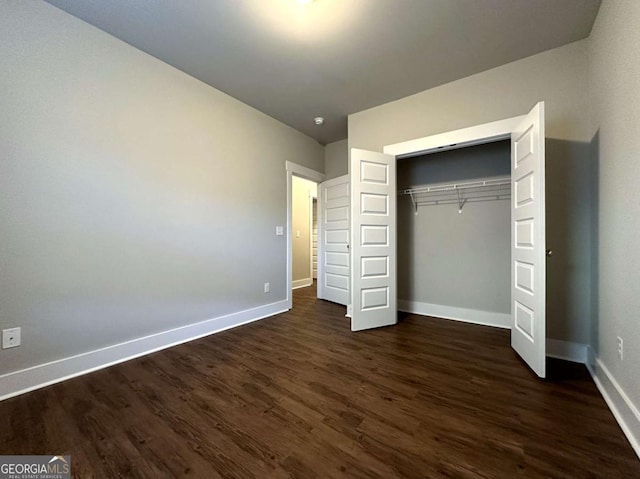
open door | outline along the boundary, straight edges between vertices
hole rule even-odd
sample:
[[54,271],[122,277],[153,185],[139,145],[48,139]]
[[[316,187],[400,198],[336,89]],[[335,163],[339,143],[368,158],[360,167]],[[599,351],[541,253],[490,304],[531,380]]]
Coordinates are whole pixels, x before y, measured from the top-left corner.
[[511,137],[512,178],[512,314],[511,345],[540,378],[544,378],[546,373],[546,317],[545,313],[546,301],[545,228],[545,141],[544,102],[539,102],[514,130]]
[[320,183],[318,190],[318,201],[320,216],[318,232],[319,236],[318,273],[318,297],[327,300],[346,306],[349,300],[350,276],[349,238],[350,222],[349,175],[336,178]]
[[351,256],[353,268],[352,285],[352,307],[351,330],[355,331],[390,325],[397,323],[396,254],[396,157],[391,155],[356,149],[351,149],[351,229],[352,247]]

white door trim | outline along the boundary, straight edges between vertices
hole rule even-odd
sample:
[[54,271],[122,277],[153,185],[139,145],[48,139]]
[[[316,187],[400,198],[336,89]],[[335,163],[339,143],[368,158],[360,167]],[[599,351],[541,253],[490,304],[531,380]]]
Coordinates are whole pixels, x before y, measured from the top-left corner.
[[512,132],[524,117],[522,116],[510,118],[457,130],[442,133],[384,146],[383,153],[395,155],[399,159],[426,154],[435,150],[442,151],[461,148],[510,138]]
[[286,300],[288,309],[292,309],[292,248],[293,244],[292,231],[292,179],[293,175],[319,183],[325,180],[325,175],[322,173],[304,166],[288,161],[285,162],[287,189],[286,243],[287,256],[286,275]]
[[[513,134],[529,114],[497,121],[411,140],[384,146],[383,153],[395,155],[397,160],[439,151],[449,150],[491,142],[504,139],[510,139]],[[544,348],[545,341],[542,342]],[[513,302],[513,296],[510,301]]]

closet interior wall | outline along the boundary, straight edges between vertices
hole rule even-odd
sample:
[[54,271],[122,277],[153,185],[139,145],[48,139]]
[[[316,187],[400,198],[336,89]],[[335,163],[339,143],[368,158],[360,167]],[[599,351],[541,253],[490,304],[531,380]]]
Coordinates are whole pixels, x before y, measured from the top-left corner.
[[[460,214],[458,204],[419,206],[415,215],[410,195],[400,195],[398,199],[398,298],[402,301],[506,314],[510,314],[510,259],[511,255],[510,204],[509,199],[465,203]],[[510,175],[510,141],[506,140],[487,144],[428,154],[423,156],[398,160],[397,167],[398,191],[425,185],[460,182]]]

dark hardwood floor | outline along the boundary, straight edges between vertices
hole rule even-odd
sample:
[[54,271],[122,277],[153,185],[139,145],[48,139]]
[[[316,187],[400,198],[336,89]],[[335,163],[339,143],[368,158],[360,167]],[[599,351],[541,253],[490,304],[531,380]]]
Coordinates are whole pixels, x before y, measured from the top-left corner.
[[71,454],[74,477],[319,478],[333,477],[414,478],[640,478],[640,463],[583,366],[556,361],[550,362],[551,380],[538,381],[509,348],[509,331],[410,315],[394,327],[352,334],[342,307],[315,299],[312,287],[295,291],[293,311],[166,350],[0,403],[0,454]]

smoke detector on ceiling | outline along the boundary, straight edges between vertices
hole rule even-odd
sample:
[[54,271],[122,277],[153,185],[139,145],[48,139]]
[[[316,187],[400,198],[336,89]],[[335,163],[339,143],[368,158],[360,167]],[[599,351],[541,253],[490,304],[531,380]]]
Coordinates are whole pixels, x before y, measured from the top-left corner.
[[314,118],[314,123],[319,126],[323,125],[325,120],[324,119],[323,117],[318,117]]

